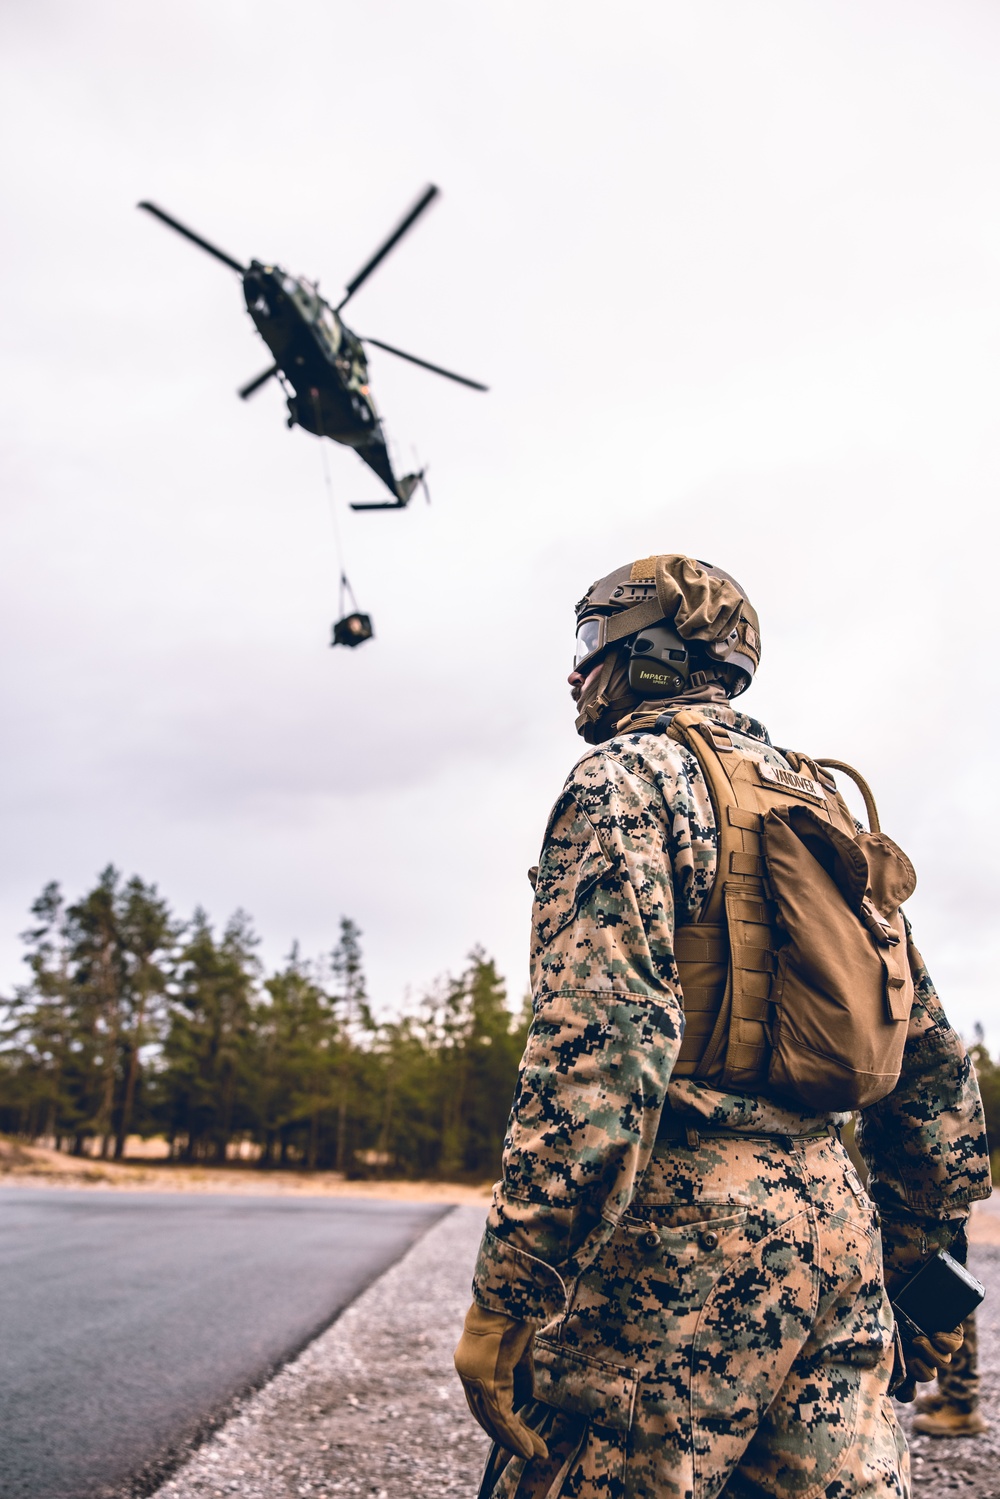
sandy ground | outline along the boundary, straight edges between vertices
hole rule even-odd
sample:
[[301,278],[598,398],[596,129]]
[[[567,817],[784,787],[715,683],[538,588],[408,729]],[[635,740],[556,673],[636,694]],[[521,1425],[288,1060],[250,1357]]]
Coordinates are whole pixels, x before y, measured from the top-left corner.
[[368,1197],[449,1203],[488,1203],[492,1184],[471,1185],[431,1181],[350,1180],[337,1172],[263,1171],[250,1166],[217,1167],[172,1165],[148,1162],[116,1163],[74,1157],[0,1137],[0,1184],[45,1188],[82,1187],[115,1191],[227,1193],[271,1196],[292,1195]]

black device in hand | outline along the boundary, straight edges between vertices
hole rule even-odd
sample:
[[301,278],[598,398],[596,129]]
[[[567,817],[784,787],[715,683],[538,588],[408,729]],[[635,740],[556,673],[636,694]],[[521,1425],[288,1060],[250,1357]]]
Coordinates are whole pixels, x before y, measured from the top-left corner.
[[908,1339],[927,1334],[954,1331],[979,1305],[985,1297],[985,1286],[947,1251],[940,1251],[925,1263],[901,1288],[892,1302],[893,1310],[902,1331]]

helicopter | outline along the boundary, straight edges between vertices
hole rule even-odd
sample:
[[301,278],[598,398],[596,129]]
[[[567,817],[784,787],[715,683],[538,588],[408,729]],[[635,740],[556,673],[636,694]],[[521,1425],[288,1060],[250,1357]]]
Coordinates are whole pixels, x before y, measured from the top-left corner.
[[144,200],[137,205],[241,275],[247,310],[274,358],[272,364],[237,392],[245,401],[275,376],[285,389],[289,427],[296,426],[353,448],[389,490],[393,500],[350,504],[353,510],[404,509],[419,483],[426,489],[425,469],[397,478],[393,470],[380,417],[371,397],[365,343],[474,390],[486,391],[489,387],[376,339],[360,337],[343,323],[340,312],[438,195],[439,188],[430,185],[348,285],[335,308],[319,294],[317,283],[286,273],[280,266],[253,260],[246,267],[151,202]]

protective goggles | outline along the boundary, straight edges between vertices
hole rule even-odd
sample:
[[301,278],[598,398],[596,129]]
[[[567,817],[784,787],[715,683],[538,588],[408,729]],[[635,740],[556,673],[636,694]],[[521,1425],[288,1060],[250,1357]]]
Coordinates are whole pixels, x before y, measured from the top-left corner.
[[663,619],[663,612],[656,598],[652,597],[626,610],[604,615],[591,614],[580,619],[577,625],[574,670],[591,667],[606,648]]
[[577,627],[574,663],[575,668],[589,656],[600,649],[604,642],[605,628],[607,624],[607,616],[591,616],[580,621]]

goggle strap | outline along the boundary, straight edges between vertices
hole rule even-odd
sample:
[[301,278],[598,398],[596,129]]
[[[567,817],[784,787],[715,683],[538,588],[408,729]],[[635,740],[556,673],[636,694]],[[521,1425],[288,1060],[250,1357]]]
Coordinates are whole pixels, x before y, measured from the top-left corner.
[[634,633],[661,621],[665,618],[664,612],[656,597],[653,597],[631,608],[609,617],[604,639],[604,645],[610,645]]

